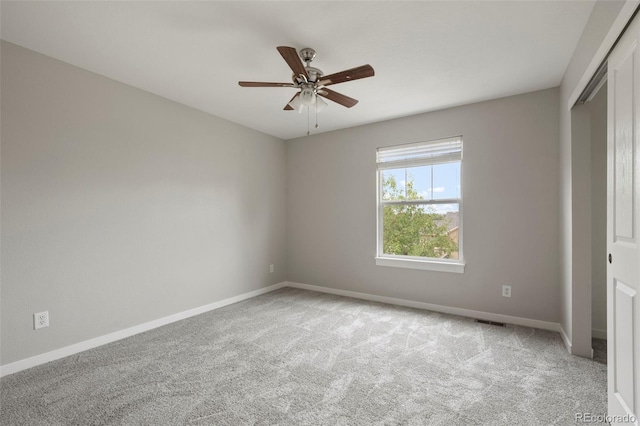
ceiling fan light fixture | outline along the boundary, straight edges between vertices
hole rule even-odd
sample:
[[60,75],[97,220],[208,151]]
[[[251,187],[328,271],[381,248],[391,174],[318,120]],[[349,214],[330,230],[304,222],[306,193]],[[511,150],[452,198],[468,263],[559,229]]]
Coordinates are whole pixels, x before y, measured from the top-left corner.
[[321,112],[327,105],[327,104],[321,97],[316,95],[316,97],[315,95],[316,101],[315,106],[316,112]]
[[290,106],[299,113],[301,113],[304,106],[302,99],[301,101],[301,96],[297,95],[299,96],[296,96],[290,101],[288,105]]
[[314,91],[312,87],[304,87],[301,91],[299,97],[303,105],[308,107],[314,105],[316,96]]

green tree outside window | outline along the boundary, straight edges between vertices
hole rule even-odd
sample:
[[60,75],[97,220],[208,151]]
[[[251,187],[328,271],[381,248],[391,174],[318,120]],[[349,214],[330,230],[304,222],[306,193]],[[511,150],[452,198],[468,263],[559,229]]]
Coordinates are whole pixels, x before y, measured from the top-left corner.
[[[383,211],[384,219],[383,240],[383,253],[388,254],[437,258],[457,258],[458,244],[449,236],[448,221],[445,215],[437,213],[432,205],[424,204],[393,204],[384,206]],[[414,187],[414,181],[411,175],[407,176],[406,188],[399,188],[394,175],[389,175],[383,178],[383,199],[390,201],[403,201],[419,199],[418,194]]]

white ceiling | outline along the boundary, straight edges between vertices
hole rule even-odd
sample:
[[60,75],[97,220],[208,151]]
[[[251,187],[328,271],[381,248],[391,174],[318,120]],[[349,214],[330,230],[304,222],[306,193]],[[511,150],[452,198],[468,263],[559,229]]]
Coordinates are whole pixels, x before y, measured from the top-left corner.
[[593,1],[546,1],[525,2],[382,1],[344,2],[294,1],[172,2],[1,2],[1,35],[3,39],[72,64],[283,139],[304,136],[307,131],[307,114],[281,110],[295,92],[288,88],[240,88],[237,80],[290,82],[291,72],[275,46],[312,47],[318,52],[313,65],[328,74],[368,63],[375,68],[375,77],[334,85],[332,89],[361,101],[351,110],[329,101],[329,106],[319,114],[320,129],[312,129],[312,133],[343,128],[500,97],[558,86],[593,7]]

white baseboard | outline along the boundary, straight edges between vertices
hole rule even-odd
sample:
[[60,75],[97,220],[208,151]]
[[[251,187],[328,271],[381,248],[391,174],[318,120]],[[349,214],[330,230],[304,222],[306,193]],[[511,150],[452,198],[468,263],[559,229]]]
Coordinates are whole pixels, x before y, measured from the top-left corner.
[[[567,350],[570,354],[573,354],[572,343],[565,330],[564,330],[560,324],[560,329],[559,331]],[[605,341],[607,338],[607,331],[598,329],[592,329],[592,338],[604,339]],[[593,348],[591,348],[591,359],[593,359]]]
[[559,332],[562,338],[566,348],[569,354],[573,354],[572,349],[572,342],[570,338],[568,336],[562,325],[559,324]]
[[592,337],[595,338],[600,339],[607,340],[607,330],[597,329],[592,329]]
[[286,281],[253,291],[155,320],[48,352],[0,366],[0,378],[11,374],[39,365],[75,354],[168,324],[213,310],[254,297],[285,287],[290,287],[360,299],[456,315],[541,329],[559,332],[570,354],[571,352],[571,343],[566,334],[559,323],[550,322],[513,316],[485,312],[389,297],[292,282]]
[[538,320],[492,313],[420,302],[356,292],[337,289],[326,287],[290,282],[285,282],[285,286],[326,293],[366,300],[427,310],[497,322],[501,322],[558,332],[562,331],[559,323]]
[[48,352],[0,366],[0,377],[2,377],[39,365],[65,357],[144,332],[162,326],[213,310],[273,291],[285,286],[286,282],[282,282],[273,285],[226,299],[178,313],[105,335],[94,338],[68,346]]

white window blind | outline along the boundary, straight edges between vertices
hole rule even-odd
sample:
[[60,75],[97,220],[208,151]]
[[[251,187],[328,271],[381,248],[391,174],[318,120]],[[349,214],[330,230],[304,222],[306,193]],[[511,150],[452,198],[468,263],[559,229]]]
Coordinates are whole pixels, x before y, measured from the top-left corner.
[[377,169],[381,170],[422,165],[430,165],[448,163],[462,160],[462,137],[458,136],[452,138],[442,139],[426,142],[421,142],[389,147],[382,147],[377,149]]

